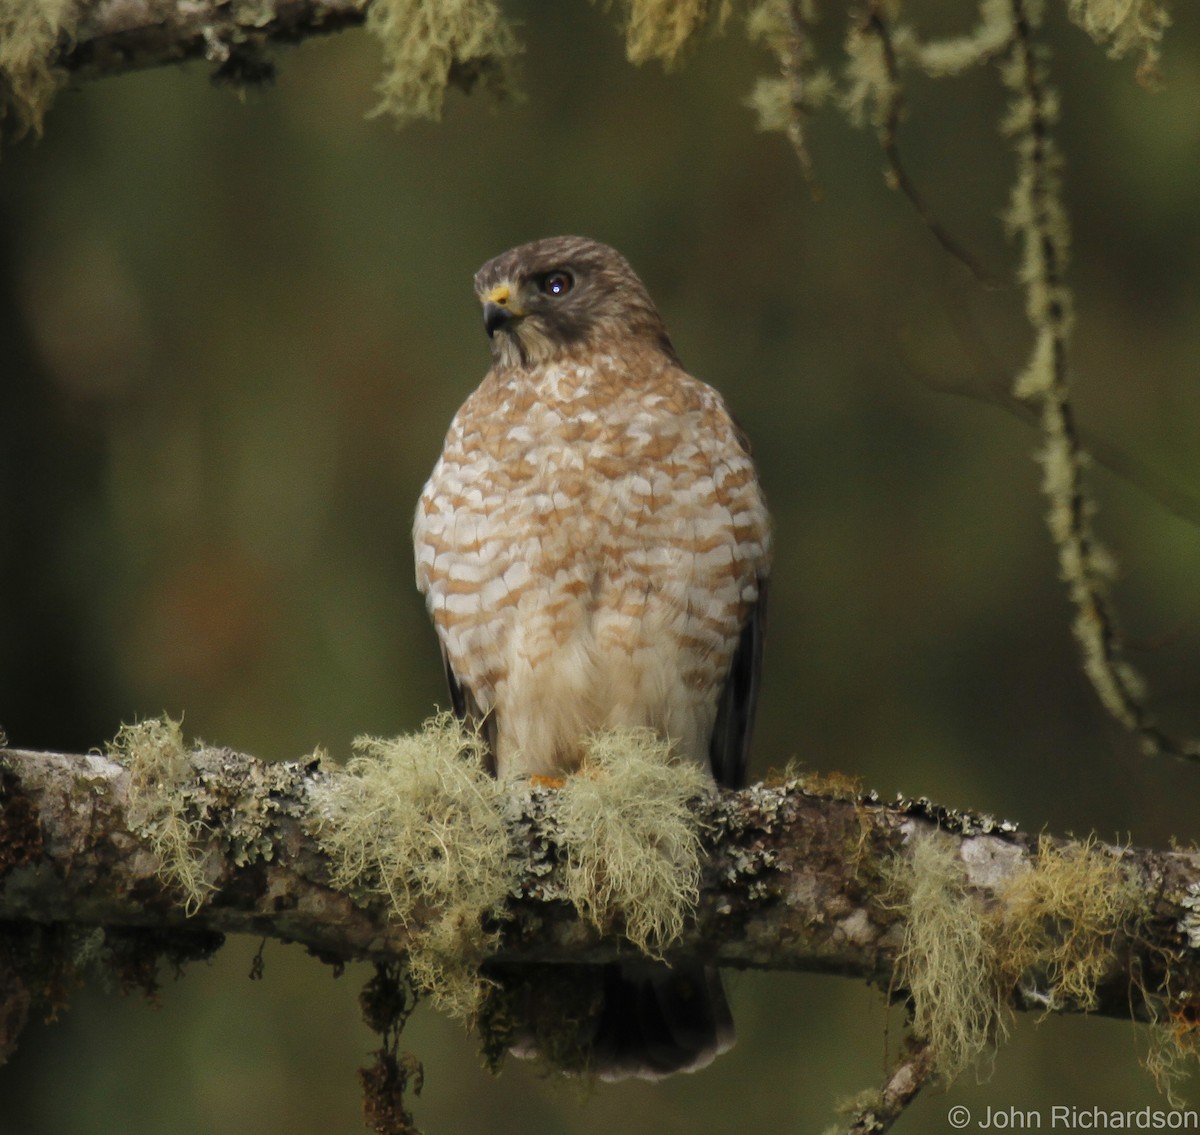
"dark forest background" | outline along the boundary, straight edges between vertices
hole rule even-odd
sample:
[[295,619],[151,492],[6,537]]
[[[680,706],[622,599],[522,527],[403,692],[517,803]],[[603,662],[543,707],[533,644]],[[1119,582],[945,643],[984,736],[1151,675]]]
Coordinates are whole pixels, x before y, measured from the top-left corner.
[[[17,747],[87,750],[136,717],[182,713],[187,734],[270,758],[347,752],[354,735],[412,730],[446,696],[433,635],[412,582],[409,518],[451,415],[489,364],[470,276],[486,258],[532,237],[577,231],[617,245],[648,282],[687,366],[723,391],[753,440],[778,527],[768,648],[753,776],[788,763],[1019,820],[1025,827],[1160,845],[1197,839],[1200,770],[1146,757],[1107,719],[1081,672],[1038,490],[1037,431],[993,401],[1030,347],[1019,288],[985,289],[940,248],[903,197],[886,189],[875,139],[829,110],[811,124],[821,202],[814,201],[783,136],[759,133],[744,98],[776,62],[733,26],[705,40],[677,73],[628,66],[612,17],[593,5],[507,5],[522,25],[524,101],[450,95],[442,124],[369,120],[380,50],[362,31],[307,44],[281,57],[277,85],[243,100],[211,87],[198,64],[100,82],[60,95],[43,139],[7,149],[0,170],[0,723]],[[1059,90],[1078,308],[1072,372],[1083,431],[1124,453],[1132,472],[1095,471],[1100,531],[1122,564],[1118,601],[1156,712],[1180,731],[1200,727],[1200,529],[1157,500],[1146,466],[1200,499],[1200,14],[1181,3],[1165,46],[1165,90],[1150,94],[1051,6],[1047,30]],[[297,1135],[360,1130],[357,1069],[377,1042],[357,1017],[361,966],[339,978],[298,949],[267,943],[264,980],[248,979],[257,941],[243,940],[163,989],[159,1006],[88,988],[54,1024],[31,1029],[0,1078],[0,1135]],[[902,1031],[880,992],[832,978],[769,973],[730,975],[740,1044],[708,1072],[658,1085],[583,1086],[549,1080],[514,1061],[492,1080],[460,1026],[420,1009],[404,1035],[428,1074],[417,1118],[430,1134],[818,1132],[839,1098],[879,1082]],[[1014,163],[996,128],[1006,100],[993,73],[913,83],[900,139],[911,174],[940,218],[995,275],[1011,280],[1015,256],[1000,224]],[[925,1095],[896,1130],[942,1131],[947,1107],[1166,1106],[1140,1065],[1145,1034],[1116,1021],[1022,1019],[987,1080]],[[973,4],[933,6],[934,32],[970,26]],[[842,31],[831,11],[820,33],[834,53]]]

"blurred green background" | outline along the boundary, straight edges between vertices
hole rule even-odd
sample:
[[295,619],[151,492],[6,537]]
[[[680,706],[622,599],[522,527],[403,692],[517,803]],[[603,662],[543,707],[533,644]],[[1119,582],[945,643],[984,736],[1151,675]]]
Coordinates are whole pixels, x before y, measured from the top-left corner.
[[[827,111],[811,128],[823,202],[813,202],[783,137],[759,134],[743,99],[775,62],[732,27],[705,40],[678,73],[627,66],[611,17],[588,3],[535,4],[506,5],[523,26],[525,100],[498,106],[452,93],[441,125],[368,121],[380,52],[360,31],[286,53],[276,87],[240,103],[193,65],[91,84],[61,96],[42,140],[8,149],[0,166],[0,720],[15,746],[84,750],[137,716],[184,713],[186,733],[276,759],[322,747],[344,756],[354,735],[412,730],[445,697],[434,638],[411,580],[409,517],[451,415],[489,363],[470,275],[489,256],[533,237],[579,231],[619,246],[649,284],[688,367],[723,390],[754,441],[777,524],[777,556],[754,775],[789,761],[1049,829],[1157,844],[1197,838],[1197,770],[1145,758],[1105,717],[1080,671],[1037,490],[1036,433],[985,396],[1024,360],[1029,341],[1016,288],[984,289],[940,250],[905,201],[885,188],[875,140]],[[1060,88],[1079,315],[1073,363],[1083,427],[1200,498],[1200,13],[1181,4],[1165,49],[1166,90],[1150,95],[1051,6],[1049,30]],[[88,989],[54,1025],[32,1027],[0,1079],[0,1135],[358,1132],[357,1069],[375,1042],[356,1014],[362,967],[337,978],[297,949],[268,943],[264,981],[247,978],[257,942],[237,941],[163,990],[160,1006]],[[461,1027],[422,1008],[404,1036],[428,1073],[416,1115],[428,1134],[819,1132],[838,1098],[878,1082],[901,1033],[876,992],[847,981],[781,974],[730,975],[740,1045],[705,1073],[661,1084],[582,1087],[546,1080],[515,1061],[492,1080]],[[1154,708],[1176,729],[1200,730],[1200,532],[1130,480],[1097,470],[1098,526],[1124,567],[1118,594],[1137,663],[1151,679]],[[1013,164],[995,129],[1004,102],[993,74],[913,84],[901,142],[912,174],[938,215],[999,277],[1010,278],[1014,255],[999,223]],[[926,1094],[896,1130],[942,1131],[949,1105],[1134,1107],[1161,1101],[1139,1063],[1146,1037],[1119,1021],[1021,1020],[988,1081]],[[831,12],[821,33],[835,51],[842,32]],[[939,32],[953,29],[946,7],[930,4]]]

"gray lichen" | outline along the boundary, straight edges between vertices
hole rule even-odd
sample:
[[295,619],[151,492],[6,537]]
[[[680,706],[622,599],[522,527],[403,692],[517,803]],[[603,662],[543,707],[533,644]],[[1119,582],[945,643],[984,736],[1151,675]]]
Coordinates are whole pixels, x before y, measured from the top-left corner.
[[163,881],[183,894],[185,913],[193,916],[214,890],[215,880],[230,869],[270,862],[276,857],[282,819],[297,820],[308,813],[304,789],[320,765],[317,759],[304,764],[247,761],[231,750],[201,746],[189,749],[182,737],[181,723],[165,716],[122,727],[108,747],[109,754],[130,770],[126,819],[130,834],[146,843],[159,862],[158,873]]
[[1185,913],[1179,920],[1177,925],[1180,933],[1187,941],[1189,948],[1200,951],[1200,881],[1190,883],[1179,905],[1184,909]]

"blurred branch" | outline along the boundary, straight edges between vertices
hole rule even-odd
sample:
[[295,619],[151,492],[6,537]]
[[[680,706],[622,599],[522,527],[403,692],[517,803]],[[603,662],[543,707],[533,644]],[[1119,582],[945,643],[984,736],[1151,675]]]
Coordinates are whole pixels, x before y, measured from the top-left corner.
[[885,179],[889,187],[902,193],[935,239],[944,250],[966,267],[976,281],[988,288],[998,288],[999,282],[970,251],[966,246],[953,235],[934,213],[908,172],[899,147],[897,136],[904,109],[904,92],[892,29],[884,0],[869,0],[866,10],[859,16],[855,30],[858,35],[874,37],[877,41],[886,81],[879,84],[878,105],[874,115],[876,132],[886,163]]
[[[1090,979],[1072,984],[1061,976],[1074,955],[1022,955],[1018,971],[997,978],[1006,1007],[1094,1012],[1157,1021],[1176,1011],[1171,991],[1200,989],[1200,853],[1120,848],[1032,837],[988,817],[945,810],[923,800],[882,803],[872,795],[823,795],[794,781],[724,794],[697,804],[709,853],[695,917],[667,956],[705,958],[726,966],[839,973],[875,981],[887,988],[915,987],[924,947],[912,934],[936,922],[941,904],[961,918],[989,918],[1004,941],[1020,937],[1018,902],[1029,902],[1028,880],[1050,879],[1055,908],[1034,904],[1028,917],[1074,945],[1090,934]],[[395,960],[437,912],[418,913],[406,926],[389,919],[378,895],[357,901],[329,886],[330,866],[314,835],[314,800],[323,781],[344,775],[317,762],[269,764],[229,750],[209,748],[189,754],[188,822],[207,897],[189,917],[176,885],[164,879],[163,864],[131,820],[130,771],[108,756],[0,750],[0,921],[0,963],[8,933],[29,926],[65,925],[200,935],[240,932],[296,941],[328,960]],[[628,955],[633,948],[616,932],[601,933],[575,916],[555,848],[554,790],[513,786],[508,821],[513,853],[521,863],[519,882],[504,914],[498,961],[597,962]],[[916,892],[926,883],[913,849],[936,845],[952,858],[949,884],[918,910]],[[29,993],[8,981],[0,986],[10,1003]],[[1137,912],[1103,892],[1134,893]],[[1045,869],[1050,861],[1075,866],[1050,876]],[[1109,875],[1081,875],[1084,859]],[[1103,901],[1068,894],[1090,887]]]
[[260,85],[274,79],[273,47],[365,24],[382,45],[384,67],[378,88],[381,98],[374,113],[391,113],[401,122],[417,118],[438,119],[449,87],[468,93],[479,87],[503,98],[510,90],[513,60],[522,48],[494,0],[455,5],[363,0],[56,0],[34,4],[0,0],[0,127],[12,138],[39,133],[58,92],[67,80],[93,79],[198,59],[217,65],[212,79],[239,87]]
[[[1106,469],[1122,481],[1141,492],[1167,512],[1196,529],[1200,529],[1200,498],[1190,492],[1181,484],[1141,458],[1082,425],[1078,429],[1082,444],[1095,465]],[[949,372],[937,373],[902,354],[899,360],[912,378],[934,392],[970,399],[1005,411],[1029,426],[1037,427],[1040,422],[1039,412],[1014,394],[1006,377],[991,379],[977,371],[971,377]]]
[[935,1055],[928,1044],[917,1042],[889,1073],[882,1090],[866,1093],[867,1098],[853,1101],[848,1125],[838,1131],[838,1135],[881,1135],[890,1130],[937,1072]]
[[270,77],[270,66],[262,53],[269,45],[297,43],[310,36],[326,34],[364,24],[367,10],[362,0],[184,0],[105,0],[82,9],[74,34],[59,52],[55,64],[78,78],[99,78],[146,68],[202,58],[219,65],[218,76],[249,81]]

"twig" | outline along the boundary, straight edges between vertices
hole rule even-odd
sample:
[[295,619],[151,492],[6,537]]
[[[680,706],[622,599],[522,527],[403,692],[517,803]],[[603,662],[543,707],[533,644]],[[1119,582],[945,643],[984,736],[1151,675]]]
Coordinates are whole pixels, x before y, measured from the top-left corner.
[[898,61],[890,29],[883,10],[883,0],[871,0],[860,24],[860,30],[875,37],[878,41],[887,76],[886,99],[877,116],[877,135],[887,163],[886,180],[890,188],[900,191],[944,250],[964,265],[980,284],[989,288],[999,288],[1001,284],[957,238],[952,235],[931,209],[909,174],[901,155],[897,139],[898,130],[904,107],[904,96]]
[[838,1135],[885,1135],[914,1101],[922,1089],[936,1074],[936,1065],[930,1045],[915,1042],[904,1058],[892,1069],[881,1091],[869,1093],[871,1098],[854,1103],[849,1124]]

